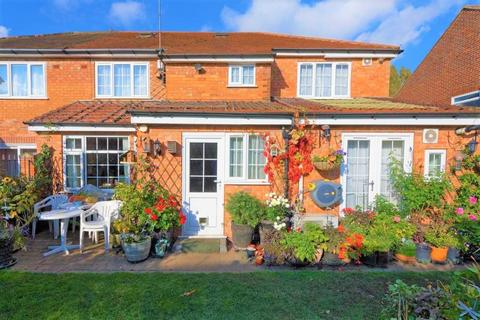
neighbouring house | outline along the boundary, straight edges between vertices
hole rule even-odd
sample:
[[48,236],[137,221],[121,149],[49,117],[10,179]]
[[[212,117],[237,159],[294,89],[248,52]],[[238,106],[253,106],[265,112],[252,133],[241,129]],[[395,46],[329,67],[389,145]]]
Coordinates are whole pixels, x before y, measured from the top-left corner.
[[267,179],[265,172],[264,135],[268,134],[282,139],[282,132],[293,125],[297,116],[315,125],[315,154],[324,155],[342,147],[347,153],[344,167],[336,173],[314,171],[301,181],[304,191],[309,182],[328,179],[342,184],[342,201],[331,208],[321,209],[306,194],[304,200],[305,215],[310,219],[335,219],[344,207],[366,206],[379,194],[394,198],[387,170],[392,153],[407,170],[424,170],[426,174],[447,169],[456,154],[470,140],[455,134],[455,129],[479,123],[479,109],[472,107],[416,104],[388,99],[390,63],[402,50],[397,46],[264,33],[233,33],[173,32],[151,33],[129,32],[98,32],[94,33],[70,33],[4,38],[0,42],[0,146],[5,153],[36,149],[45,142],[53,148],[57,165],[55,177],[57,190],[74,191],[87,184],[109,189],[117,182],[130,181],[129,155],[146,155],[152,160],[153,175],[168,189],[181,198],[188,219],[182,230],[184,236],[211,236],[225,237],[230,235],[230,218],[224,207],[229,195],[239,190],[245,190],[263,199],[270,190],[282,192],[277,184]]

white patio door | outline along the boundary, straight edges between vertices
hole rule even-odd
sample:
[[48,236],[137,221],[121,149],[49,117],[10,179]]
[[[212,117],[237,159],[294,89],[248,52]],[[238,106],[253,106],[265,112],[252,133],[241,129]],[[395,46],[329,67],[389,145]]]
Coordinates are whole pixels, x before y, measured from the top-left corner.
[[183,236],[223,236],[223,208],[224,190],[223,186],[224,160],[224,135],[199,133],[193,133],[191,134],[184,134],[183,167],[183,206],[187,219],[183,229]]
[[391,182],[389,171],[392,158],[398,159],[406,172],[411,172],[412,158],[413,134],[388,134],[390,133],[372,135],[366,134],[352,134],[343,134],[343,148],[346,153],[345,169],[342,176],[342,182],[344,195],[342,207],[348,207],[352,208],[359,207],[364,208],[369,208],[374,200],[376,195],[381,195],[393,202],[397,202],[397,198]]

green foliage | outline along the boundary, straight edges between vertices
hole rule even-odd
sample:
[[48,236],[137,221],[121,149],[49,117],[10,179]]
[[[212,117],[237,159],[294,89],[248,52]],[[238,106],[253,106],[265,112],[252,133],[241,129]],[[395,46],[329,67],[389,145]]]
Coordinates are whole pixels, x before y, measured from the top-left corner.
[[394,65],[391,66],[390,79],[390,88],[389,90],[390,96],[395,96],[403,86],[408,79],[411,75],[412,71],[407,68],[401,66],[400,73]]
[[397,253],[410,257],[414,257],[416,254],[416,245],[413,241],[408,239],[400,244],[396,251]]
[[314,262],[317,254],[317,248],[325,249],[328,239],[320,225],[313,223],[307,223],[304,224],[303,230],[297,230],[289,232],[285,232],[281,244],[288,250],[292,250],[295,257],[298,261],[305,262]]
[[226,208],[231,215],[232,221],[237,224],[249,225],[254,228],[265,216],[265,207],[261,201],[253,196],[246,192],[241,191],[232,195],[228,200]]
[[416,212],[422,212],[428,209],[441,208],[445,207],[445,199],[446,193],[452,189],[450,181],[443,175],[431,178],[427,178],[423,175],[415,172],[411,173],[406,173],[398,161],[392,160],[390,175],[395,189],[400,199],[400,206],[399,208],[402,215],[404,217]]
[[428,226],[427,230],[425,233],[425,241],[432,246],[439,248],[451,247],[458,248],[459,246],[459,242],[458,238],[454,232],[450,229],[448,225],[443,223],[439,221],[435,221],[435,222]]
[[334,254],[338,254],[340,250],[341,245],[342,246],[345,241],[345,233],[339,232],[337,228],[336,228],[331,225],[327,225],[324,229],[324,232],[328,240],[325,244],[325,250],[330,253]]
[[387,319],[407,320],[414,319],[412,312],[414,308],[416,296],[421,292],[422,288],[416,285],[409,285],[401,280],[396,280],[395,283],[388,285],[388,292],[384,300],[385,307],[382,313],[382,318]]

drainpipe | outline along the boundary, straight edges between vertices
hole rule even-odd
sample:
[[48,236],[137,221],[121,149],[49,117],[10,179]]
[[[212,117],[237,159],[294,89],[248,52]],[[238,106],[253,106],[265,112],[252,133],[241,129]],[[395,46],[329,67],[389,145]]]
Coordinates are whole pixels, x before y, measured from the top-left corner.
[[[284,163],[284,170],[285,174],[284,179],[284,196],[287,200],[289,197],[289,180],[288,176],[289,160],[287,156]],[[285,127],[282,127],[282,136],[284,140],[285,146],[285,151],[288,155],[288,151],[290,135],[289,130],[285,129]]]

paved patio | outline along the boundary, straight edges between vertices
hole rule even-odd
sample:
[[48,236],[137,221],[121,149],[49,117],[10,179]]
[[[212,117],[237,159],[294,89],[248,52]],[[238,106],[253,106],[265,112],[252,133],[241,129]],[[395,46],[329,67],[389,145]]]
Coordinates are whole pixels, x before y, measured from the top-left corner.
[[[102,241],[96,245],[88,241],[83,254],[76,250],[71,251],[69,255],[59,254],[43,257],[44,253],[49,245],[59,243],[59,240],[54,240],[48,232],[38,234],[36,240],[29,240],[27,246],[28,250],[15,253],[17,264],[10,269],[21,271],[42,272],[111,272],[124,271],[149,272],[153,271],[168,272],[249,272],[265,270],[279,271],[286,270],[293,270],[289,267],[275,267],[271,268],[263,266],[259,267],[247,259],[245,252],[236,252],[232,250],[225,253],[212,253],[174,252],[161,259],[150,258],[143,262],[135,264],[129,263],[122,254],[113,249],[109,253],[105,253]],[[449,271],[466,268],[463,266],[455,266],[450,264],[442,265],[425,265],[421,264],[409,265],[393,262],[386,269],[372,268],[364,266],[355,266],[351,265],[338,268],[325,267],[324,270],[357,271],[361,272],[380,271]],[[69,232],[69,240],[78,243],[78,233]]]

